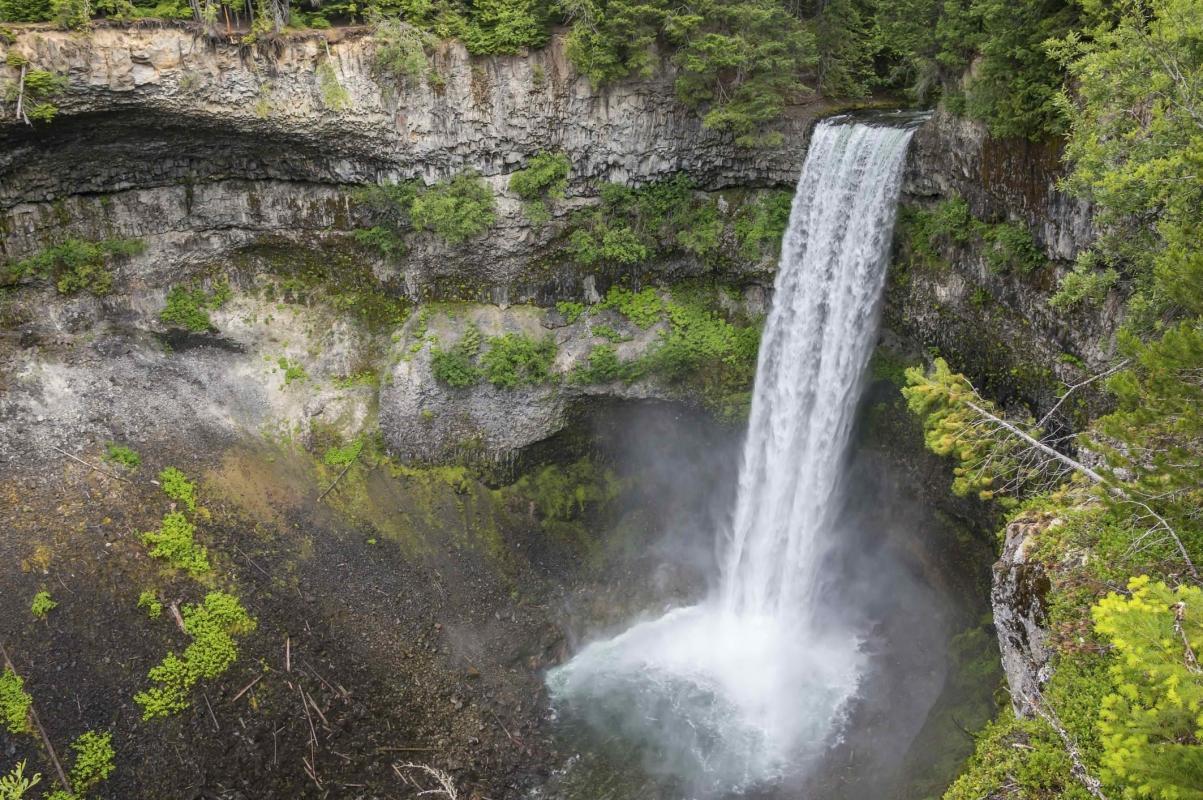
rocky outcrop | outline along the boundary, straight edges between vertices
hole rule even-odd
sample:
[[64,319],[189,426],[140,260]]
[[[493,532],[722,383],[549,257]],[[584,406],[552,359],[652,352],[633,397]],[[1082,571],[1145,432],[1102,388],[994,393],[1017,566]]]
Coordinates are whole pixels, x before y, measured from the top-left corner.
[[[1100,308],[1057,309],[1048,304],[1059,280],[1094,237],[1090,205],[1057,188],[1064,173],[1059,144],[991,138],[982,124],[939,112],[915,134],[908,157],[894,266],[887,294],[885,323],[891,330],[926,348],[936,348],[955,368],[968,374],[986,394],[1005,404],[1018,401],[1044,409],[1056,402],[1065,384],[1076,383],[1110,363],[1123,300],[1115,294]],[[1048,263],[1030,274],[992,270],[987,255],[988,241],[944,242],[939,254],[944,263],[933,266],[913,257],[913,242],[907,241],[906,212],[930,209],[949,199],[964,198],[973,217],[988,224],[1009,223],[1029,230]]]
[[1047,614],[1045,600],[1050,588],[1049,578],[1043,566],[1031,557],[1031,550],[1039,533],[1060,524],[1061,520],[1037,513],[1022,516],[1007,525],[1002,554],[993,567],[991,598],[994,621],[998,636],[1003,666],[1015,712],[1023,716],[1035,715],[1033,703],[1051,676],[1051,650],[1047,644]]

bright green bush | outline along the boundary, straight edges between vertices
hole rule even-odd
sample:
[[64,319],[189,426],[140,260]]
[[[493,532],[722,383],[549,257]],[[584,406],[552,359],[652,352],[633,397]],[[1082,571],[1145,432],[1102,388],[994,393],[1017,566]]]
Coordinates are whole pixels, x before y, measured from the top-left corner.
[[586,365],[578,365],[571,375],[570,380],[575,383],[586,384],[593,384],[606,383],[625,378],[627,374],[614,346],[609,344],[594,346],[589,353]]
[[149,677],[156,685],[135,695],[135,701],[142,707],[144,720],[168,716],[189,707],[191,689],[202,679],[211,680],[223,674],[238,658],[238,649],[235,637],[248,634],[256,628],[256,622],[234,596],[221,592],[208,593],[202,604],[184,606],[181,610],[185,633],[193,639],[181,657],[170,652],[160,664],[150,670]]
[[570,324],[575,323],[587,311],[587,307],[582,302],[568,301],[560,301],[556,303],[556,309],[564,317],[566,322]]
[[10,669],[6,668],[0,675],[0,721],[9,732],[14,735],[29,732],[29,709],[32,704],[32,698],[24,689],[24,682],[22,678]]
[[188,480],[180,470],[174,467],[167,467],[159,473],[158,477],[162,490],[172,499],[184,504],[191,511],[196,511],[196,488],[194,483]]
[[637,293],[620,286],[614,286],[609,289],[605,298],[597,307],[601,309],[613,309],[641,328],[649,328],[663,318],[665,305],[657,290],[651,287],[646,287]]
[[203,575],[211,570],[206,549],[195,542],[195,528],[181,512],[173,512],[164,516],[158,530],[143,533],[141,538],[144,545],[150,548],[149,556],[165,559],[172,566],[186,571],[195,576]]
[[0,774],[0,800],[23,800],[28,792],[41,781],[41,773],[35,773],[27,778],[25,774],[26,761],[19,761],[8,774]]
[[1002,223],[990,226],[983,226],[982,233],[986,243],[985,255],[988,268],[995,273],[1017,272],[1023,274],[1030,274],[1047,264],[1047,260],[1035,241],[1030,231],[1026,226],[1012,223]]
[[1125,786],[1125,796],[1172,800],[1203,796],[1203,694],[1203,669],[1198,665],[1197,654],[1203,652],[1203,590],[1196,586],[1180,586],[1174,590],[1145,576],[1130,579],[1127,596],[1110,592],[1093,609],[1096,630],[1108,639],[1118,655],[1112,668],[1116,689],[1103,699],[1099,724],[1104,752],[1102,762],[1104,779]]
[[741,206],[735,217],[734,229],[742,257],[748,260],[758,260],[767,255],[776,255],[779,251],[782,238],[788,222],[794,193],[786,191],[775,191],[756,195],[754,200]]
[[556,345],[553,337],[536,340],[522,334],[508,333],[487,339],[488,347],[481,359],[481,372],[484,378],[498,388],[513,388],[525,385],[535,385],[549,381],[552,376],[550,371],[556,355]]

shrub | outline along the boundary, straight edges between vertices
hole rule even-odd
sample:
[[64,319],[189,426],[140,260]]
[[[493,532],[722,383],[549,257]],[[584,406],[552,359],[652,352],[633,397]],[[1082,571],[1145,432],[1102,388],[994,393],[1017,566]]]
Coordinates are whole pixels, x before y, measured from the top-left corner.
[[665,306],[659,294],[655,289],[648,287],[636,292],[614,285],[607,293],[605,299],[597,307],[614,309],[640,327],[646,329],[662,319]]
[[200,680],[218,678],[237,660],[238,650],[235,638],[253,631],[257,623],[234,596],[221,592],[208,593],[202,604],[184,606],[181,610],[185,633],[193,639],[181,657],[170,652],[160,664],[151,669],[148,677],[157,685],[135,695],[135,701],[142,707],[144,720],[168,716],[188,708],[190,691]]
[[140,594],[138,599],[137,606],[146,610],[149,618],[153,620],[157,619],[161,616],[163,608],[163,604],[158,598],[156,593],[151,590],[143,590]]
[[213,326],[208,312],[219,308],[227,302],[232,293],[228,283],[223,281],[211,292],[198,288],[187,288],[183,286],[173,286],[167,294],[165,309],[160,313],[160,320],[166,324],[173,325],[196,332],[204,332],[210,330]]
[[556,308],[569,324],[575,323],[586,311],[586,307],[583,303],[572,301],[560,301],[556,303]]
[[196,511],[195,484],[188,480],[182,472],[174,467],[167,467],[159,473],[158,479],[164,492],[175,501],[183,503],[190,511]]
[[777,254],[791,211],[793,193],[785,191],[776,191],[757,195],[753,201],[742,206],[735,216],[734,230],[739,246],[740,255],[747,260],[758,260],[767,254]]
[[32,704],[32,699],[29,694],[24,691],[24,682],[22,678],[10,669],[6,668],[0,675],[0,721],[9,732],[14,735],[29,732],[29,709]]
[[551,377],[550,370],[556,355],[555,338],[549,337],[537,341],[523,334],[509,333],[488,339],[489,346],[482,358],[482,373],[486,380],[500,388],[514,388],[521,385],[534,385],[548,381]]
[[1080,305],[1095,306],[1101,304],[1120,277],[1118,272],[1113,268],[1098,269],[1100,265],[1097,254],[1089,252],[1080,255],[1072,271],[1061,278],[1057,291],[1049,300],[1049,305],[1057,309],[1069,309]]
[[71,746],[75,754],[75,759],[70,771],[70,780],[75,793],[81,796],[109,777],[115,768],[114,760],[115,752],[111,743],[112,736],[110,732],[100,733],[88,731],[78,736]]
[[487,231],[495,222],[495,200],[491,190],[476,173],[464,173],[446,182],[436,184],[414,198],[410,206],[410,217],[415,228],[431,231],[450,244],[460,244]]
[[1203,721],[1198,713],[1203,704],[1203,678],[1194,659],[1203,649],[1203,590],[1195,586],[1181,586],[1173,590],[1145,575],[1129,580],[1127,597],[1111,592],[1092,609],[1096,631],[1109,639],[1118,654],[1111,669],[1117,690],[1103,697],[1099,723],[1103,747],[1102,778],[1127,787],[1127,795],[1171,800],[1197,795],[1203,776],[1199,755],[1203,734]]
[[106,447],[105,460],[121,465],[130,469],[136,469],[141,463],[139,454],[129,447],[109,442]]
[[56,608],[58,604],[47,590],[43,589],[35,594],[31,603],[31,611],[36,618],[43,620],[48,616],[49,612]]
[[513,173],[510,178],[509,188],[524,200],[535,200],[547,198],[561,199],[567,184],[567,177],[571,169],[571,163],[565,154],[559,153],[540,153],[529,159],[524,168]]
[[588,384],[607,383],[624,377],[623,365],[619,360],[616,349],[612,344],[594,345],[589,354],[586,365],[578,365],[572,374],[570,380],[575,383]]
[[480,373],[475,364],[475,360],[480,351],[481,337],[479,329],[474,325],[469,325],[461,336],[460,340],[448,351],[436,346],[432,348],[431,359],[432,371],[436,380],[455,388],[463,388],[475,384],[480,377]]
[[159,530],[143,533],[141,538],[144,545],[150,548],[149,556],[165,559],[171,566],[187,571],[195,577],[209,572],[211,568],[205,548],[197,544],[194,538],[195,528],[182,513],[174,512],[164,515]]
[[397,19],[383,19],[375,24],[375,41],[374,63],[378,72],[391,77],[397,81],[419,78],[429,68],[425,51],[427,35]]
[[112,288],[113,277],[108,265],[114,259],[134,255],[143,251],[145,246],[141,240],[131,239],[110,239],[93,242],[70,238],[63,242],[48,248],[31,257],[9,264],[9,272],[12,279],[19,280],[32,277],[46,279],[52,282],[60,294],[72,294],[86,290],[97,296],[108,294]]
[[1043,253],[1036,244],[1032,235],[1026,226],[1010,223],[1003,223],[985,227],[983,234],[986,245],[985,255],[988,268],[995,273],[1017,272],[1028,275],[1047,263]]

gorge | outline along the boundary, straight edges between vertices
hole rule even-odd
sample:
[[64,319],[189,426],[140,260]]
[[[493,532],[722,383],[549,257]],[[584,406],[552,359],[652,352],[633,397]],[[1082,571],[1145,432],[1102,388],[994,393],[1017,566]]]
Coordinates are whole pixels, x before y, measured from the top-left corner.
[[[1001,132],[945,74],[940,105],[921,99],[885,83],[885,50],[870,59],[885,89],[836,90],[829,56],[750,132],[714,120],[757,108],[718,76],[729,97],[699,101],[697,44],[733,25],[776,25],[787,50],[796,31],[772,2],[766,17],[673,9],[622,77],[601,81],[582,63],[580,29],[606,26],[579,10],[535,45],[483,53],[474,35],[345,20],[267,33],[101,14],[81,29],[44,21],[0,23],[0,636],[0,776],[42,775],[23,797],[410,797],[424,791],[451,798],[1079,798],[1096,775],[1108,797],[1124,796],[1106,727],[1126,599],[1190,590],[1195,540],[1189,442],[1159,461],[1122,464],[1131,419],[1118,429],[1109,414],[1170,407],[1133,399],[1150,355],[1134,345],[1185,330],[1164,352],[1189,363],[1191,322],[1149,299],[1115,256],[1117,216],[1071,165],[1090,161],[1079,140]],[[18,112],[31,74],[55,88],[29,125]],[[1068,459],[1057,468],[1005,435],[1011,428]],[[1194,617],[1163,617],[1192,651]],[[1162,521],[1114,517],[1139,500]],[[1128,234],[1126,256],[1158,227],[1150,222]],[[1185,390],[1164,418],[1192,421]],[[987,48],[963,84],[993,73]],[[107,747],[108,770],[79,770]],[[1134,486],[1146,469],[1165,491]],[[1108,481],[1098,491],[1075,464]]]

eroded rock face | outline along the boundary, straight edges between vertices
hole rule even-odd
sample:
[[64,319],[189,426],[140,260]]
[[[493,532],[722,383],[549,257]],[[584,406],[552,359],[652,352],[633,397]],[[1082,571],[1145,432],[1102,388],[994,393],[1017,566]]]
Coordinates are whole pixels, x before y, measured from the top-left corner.
[[991,599],[1003,664],[1015,713],[1031,717],[1035,712],[1032,700],[1037,697],[1051,676],[1051,651],[1047,644],[1047,616],[1045,599],[1050,588],[1049,578],[1042,565],[1031,558],[1030,551],[1037,535],[1051,527],[1061,524],[1061,520],[1036,514],[1021,517],[1011,522],[1006,528],[1003,552],[993,568]]

